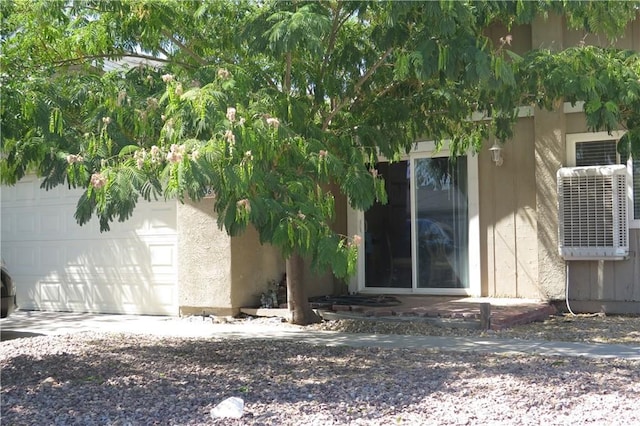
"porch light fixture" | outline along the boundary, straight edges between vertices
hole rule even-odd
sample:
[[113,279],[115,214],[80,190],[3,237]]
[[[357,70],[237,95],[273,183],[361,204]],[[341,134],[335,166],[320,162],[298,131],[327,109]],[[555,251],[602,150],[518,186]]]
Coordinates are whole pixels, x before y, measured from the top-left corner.
[[496,140],[493,145],[489,150],[491,154],[491,158],[495,165],[500,167],[503,163],[502,151],[502,147]]

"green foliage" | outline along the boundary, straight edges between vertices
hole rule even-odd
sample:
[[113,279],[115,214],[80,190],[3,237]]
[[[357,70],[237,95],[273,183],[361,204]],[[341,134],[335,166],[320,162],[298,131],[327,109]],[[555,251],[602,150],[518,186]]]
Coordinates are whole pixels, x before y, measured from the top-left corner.
[[[619,148],[640,153],[640,64],[638,53],[584,46],[557,52],[536,50],[518,56],[505,40],[495,45],[487,35],[489,27],[527,24],[539,15],[562,13],[571,26],[619,37],[627,23],[638,15],[637,2],[474,1],[404,2],[201,1],[159,0],[84,1],[8,0],[0,3],[2,44],[0,83],[2,140],[1,183],[14,184],[27,173],[38,173],[47,189],[60,184],[85,188],[75,215],[80,225],[97,215],[102,231],[113,221],[128,219],[139,201],[161,197],[198,200],[213,192],[220,226],[233,236],[254,225],[261,239],[280,248],[284,256],[297,253],[311,257],[315,266],[343,277],[355,271],[358,237],[339,235],[333,230],[335,194],[339,191],[354,208],[366,209],[376,201],[386,202],[383,180],[373,168],[379,153],[393,160],[411,149],[416,139],[428,136],[440,144],[447,142],[453,154],[478,151],[491,134],[502,140],[511,138],[518,105],[534,105],[551,109],[560,100],[585,101],[587,121],[592,130],[630,129]],[[476,111],[486,111],[488,120],[474,122],[468,118]]]
[[[564,100],[574,104],[579,101],[584,101],[586,118],[589,129],[594,131],[603,130],[610,132],[622,127],[634,132],[640,122],[640,53],[632,51],[602,48],[591,46],[583,46],[569,49],[556,53],[545,50],[534,51],[525,57],[517,70],[516,77],[520,85],[526,89],[523,103],[532,103],[544,108],[552,109],[557,101]],[[640,155],[640,151],[635,151],[636,155]]]

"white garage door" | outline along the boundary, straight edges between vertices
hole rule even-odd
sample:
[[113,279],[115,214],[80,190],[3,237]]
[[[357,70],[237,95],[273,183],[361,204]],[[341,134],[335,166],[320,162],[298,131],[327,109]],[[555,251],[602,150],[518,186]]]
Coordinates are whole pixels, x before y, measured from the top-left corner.
[[34,178],[25,178],[13,187],[1,187],[1,254],[16,284],[18,304],[24,309],[84,312],[152,314],[176,315],[178,311],[177,302],[177,257],[176,202],[152,202],[140,201],[132,217],[124,223],[113,223],[109,232],[100,233],[97,219],[81,227],[74,220],[75,207],[81,191],[68,189],[65,185],[46,192],[39,188],[39,181]]

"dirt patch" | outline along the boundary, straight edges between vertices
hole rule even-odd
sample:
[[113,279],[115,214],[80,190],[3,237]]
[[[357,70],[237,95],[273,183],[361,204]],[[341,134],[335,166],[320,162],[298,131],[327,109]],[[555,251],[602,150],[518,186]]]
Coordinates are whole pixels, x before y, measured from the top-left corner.
[[319,324],[308,326],[312,329],[338,331],[354,333],[393,334],[447,336],[466,336],[513,338],[532,340],[551,340],[634,345],[640,345],[640,316],[594,315],[576,315],[563,314],[552,316],[543,321],[529,323],[498,331],[483,331],[470,328],[449,327],[444,324],[437,324],[425,321],[388,321],[376,319],[344,319],[324,322]]

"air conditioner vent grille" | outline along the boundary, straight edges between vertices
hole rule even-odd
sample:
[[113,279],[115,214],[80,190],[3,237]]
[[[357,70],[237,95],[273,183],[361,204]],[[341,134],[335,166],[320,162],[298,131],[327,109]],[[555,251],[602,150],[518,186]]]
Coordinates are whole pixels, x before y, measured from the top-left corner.
[[559,230],[559,244],[560,254],[566,259],[614,259],[624,258],[628,253],[628,242],[626,186],[626,167],[619,166],[601,166],[566,168],[558,170]]

